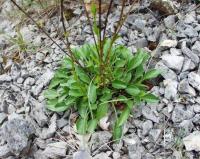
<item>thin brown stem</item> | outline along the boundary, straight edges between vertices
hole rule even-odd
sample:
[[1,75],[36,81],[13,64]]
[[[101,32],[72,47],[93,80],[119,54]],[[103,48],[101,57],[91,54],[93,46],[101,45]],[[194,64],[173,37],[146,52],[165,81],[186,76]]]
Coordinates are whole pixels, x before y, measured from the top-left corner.
[[137,4],[135,3],[139,1],[136,0],[134,1],[131,6],[127,13],[124,15],[123,14],[124,9],[125,5],[125,1],[127,0],[123,0],[121,14],[120,12],[120,17],[119,21],[115,30],[115,32],[112,38],[111,37],[111,42],[110,46],[108,50],[107,56],[106,57],[107,61],[106,63],[110,62],[109,61],[110,54],[112,47],[112,46],[117,38],[119,32],[125,21],[132,10],[134,5]]
[[110,0],[110,2],[106,16],[104,29],[103,34],[103,42],[105,42],[106,31],[107,27],[108,19],[109,14],[110,14],[113,1],[114,0]]
[[92,35],[92,36],[94,40],[95,46],[98,54],[99,56],[99,52],[98,48],[97,43],[93,29],[92,24],[90,20],[89,14],[86,8],[86,6],[84,2],[84,0],[81,0],[82,3],[84,8],[85,12],[89,25]]

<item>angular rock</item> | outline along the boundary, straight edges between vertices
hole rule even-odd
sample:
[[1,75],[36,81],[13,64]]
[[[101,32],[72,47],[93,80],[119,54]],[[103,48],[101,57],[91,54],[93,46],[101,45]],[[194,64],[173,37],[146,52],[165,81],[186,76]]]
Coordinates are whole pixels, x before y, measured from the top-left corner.
[[185,56],[182,70],[182,72],[193,70],[196,66],[194,62],[190,59],[186,57]]
[[174,100],[175,98],[176,100],[177,92],[178,83],[179,82],[175,81],[168,79],[169,80],[164,80],[165,92],[164,97],[165,95],[165,98]]
[[148,134],[151,129],[153,128],[153,124],[152,121],[148,120],[144,122],[142,126],[143,133],[142,131],[142,133],[144,136]]
[[157,63],[155,67],[157,69],[161,70],[161,75],[166,79],[168,79],[177,80],[177,76],[175,72],[170,69],[165,65],[164,65],[162,61],[161,61]]
[[55,113],[51,118],[49,127],[47,128],[43,128],[41,133],[39,134],[40,136],[40,138],[45,139],[47,139],[53,136],[55,133],[57,129],[57,125],[56,120],[57,122],[57,117]]
[[191,26],[189,27],[188,27],[183,31],[184,33],[185,34],[189,37],[191,38],[196,37],[198,36],[198,32]]
[[156,142],[158,139],[161,133],[161,129],[151,129],[149,133],[149,136],[152,141]]
[[144,148],[141,144],[139,137],[133,133],[133,134],[128,135],[130,136],[125,136],[123,140],[124,140],[125,145],[129,146],[128,147],[128,154],[130,159],[141,159],[142,157],[143,151],[144,153]]
[[190,109],[189,108],[187,109],[183,106],[185,105],[177,104],[174,109],[172,113],[172,121],[176,123],[177,122],[182,122],[183,120],[187,120],[191,119],[194,115],[194,112]]
[[181,127],[180,131],[184,131],[184,134],[188,135],[192,130],[194,127],[193,122],[192,124],[192,120],[186,120],[182,121],[179,125],[180,129]]
[[11,152],[18,156],[22,151],[25,151],[29,149],[29,139],[35,132],[34,128],[30,123],[23,119],[17,118],[15,118],[10,120],[4,125],[3,130],[3,135],[6,141]]
[[147,106],[145,106],[142,110],[142,114],[145,118],[150,120],[156,123],[159,123],[159,117],[157,116],[157,112],[156,112],[149,107]]
[[36,96],[40,94],[38,93],[41,93],[42,89],[46,86],[47,86],[50,81],[53,77],[54,73],[50,70],[47,70],[36,82],[36,86],[34,87],[32,91],[34,92],[32,93]]
[[186,41],[183,41],[181,45],[181,49],[183,53],[184,54],[189,58],[196,64],[200,63],[199,62],[199,57],[189,49],[186,45]]
[[[111,140],[112,134],[110,132],[106,131],[98,131],[100,132],[96,132],[92,134],[91,141],[91,145],[92,151],[97,149],[101,146],[108,142],[109,142],[110,138]],[[102,147],[102,149],[105,149],[105,147]]]
[[3,158],[1,159],[6,158],[9,156],[13,154],[11,153],[9,148],[7,143],[6,145],[0,146],[0,158]]
[[194,88],[192,88],[189,84],[188,79],[184,79],[179,83],[178,90],[180,93],[187,93],[193,96],[196,96],[196,90],[195,92]]
[[168,16],[168,17],[164,19],[164,23],[167,28],[171,29],[175,26],[176,20],[176,16],[175,15],[172,15]]
[[65,157],[68,149],[68,144],[65,142],[57,142],[53,143],[47,144],[47,146],[43,152],[43,155],[47,156],[46,157],[54,159],[55,158]]
[[200,56],[200,41],[196,41],[194,45],[192,47],[192,51],[199,56]]
[[171,40],[167,39],[169,40],[165,40],[161,42],[160,47],[165,48],[175,48],[177,46],[178,42],[175,40]]
[[200,150],[200,131],[194,131],[194,132],[187,136],[188,137],[183,138],[183,142],[185,146],[187,151],[194,151],[192,150],[197,151],[199,152]]
[[6,82],[10,82],[12,79],[12,77],[6,74],[2,74],[1,76],[0,74],[0,83]]
[[191,86],[199,91],[200,91],[200,75],[194,72],[191,72],[188,76],[188,81],[190,85],[193,85]]
[[162,58],[164,64],[168,67],[177,71],[179,71],[183,68],[182,67],[184,61],[184,57],[180,56],[172,55],[164,55],[160,58]]
[[90,153],[85,150],[80,150],[76,152],[73,154],[73,159],[92,159],[91,155],[89,154]]

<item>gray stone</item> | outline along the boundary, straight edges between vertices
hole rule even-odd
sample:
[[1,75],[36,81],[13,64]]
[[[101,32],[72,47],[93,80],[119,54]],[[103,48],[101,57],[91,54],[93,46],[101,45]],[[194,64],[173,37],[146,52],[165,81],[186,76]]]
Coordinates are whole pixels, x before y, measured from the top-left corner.
[[149,107],[147,106],[145,106],[142,110],[142,114],[145,118],[150,120],[156,123],[159,123],[159,117],[157,116],[157,112],[156,112]]
[[187,93],[193,96],[196,96],[196,92],[189,84],[188,79],[183,79],[179,84],[178,89],[180,93]]
[[185,18],[184,21],[184,23],[189,24],[196,22],[196,15],[195,11],[191,11],[193,12],[188,12],[190,13],[186,14],[184,18]]
[[7,119],[7,115],[4,113],[0,113],[0,125]]
[[4,159],[13,154],[11,153],[9,148],[8,145],[8,144],[1,146],[0,144],[0,158]]
[[196,41],[194,45],[192,47],[192,51],[199,56],[200,56],[200,41]]
[[175,55],[178,56],[182,54],[181,50],[179,49],[174,48],[170,48],[170,53],[171,55]]
[[47,86],[50,81],[53,77],[54,73],[50,70],[47,70],[36,82],[36,86],[32,88],[34,89],[32,90],[34,95],[37,95],[35,96],[39,95],[39,94],[45,86]]
[[194,115],[194,112],[190,109],[189,108],[187,109],[183,106],[185,105],[177,104],[174,109],[172,113],[172,121],[176,123],[177,122],[182,122],[183,120],[187,120],[191,119]]
[[[100,132],[96,132],[92,134],[91,141],[91,147],[92,151],[97,149],[101,146],[108,142],[109,142],[110,138],[111,140],[112,134],[110,132],[106,131],[98,131]],[[102,147],[102,149],[105,149],[105,147]]]
[[176,20],[176,16],[174,15],[169,15],[168,17],[164,19],[164,23],[167,28],[172,29],[174,27],[175,27]]
[[90,153],[85,150],[80,150],[76,152],[73,154],[73,159],[92,159],[91,155],[89,154]]
[[179,126],[181,129],[179,130],[184,131],[184,134],[188,135],[192,130],[194,127],[193,122],[192,124],[192,120],[186,120],[182,121],[179,125]]
[[184,34],[185,34],[189,37],[191,38],[196,37],[198,36],[198,32],[191,26],[189,26],[184,30]]
[[200,75],[195,73],[196,72],[191,72],[188,76],[188,81],[190,85],[193,85],[191,86],[199,91],[200,91]]
[[193,70],[196,66],[194,62],[190,59],[186,57],[185,56],[182,70],[182,72]]
[[68,144],[65,142],[61,142],[63,141],[59,142],[58,142],[47,144],[47,146],[43,152],[43,155],[47,156],[46,157],[54,159],[55,158],[65,157],[68,149]]
[[44,105],[40,105],[42,106],[38,106],[34,109],[33,110],[32,112],[31,110],[31,116],[36,120],[39,125],[39,126],[44,127],[44,124],[45,126],[48,122],[48,117],[45,115],[44,110]]
[[136,39],[135,47],[138,48],[143,48],[148,46],[148,40],[147,42],[146,38],[142,38],[137,40]]
[[160,45],[161,48],[175,48],[177,46],[178,42],[176,40],[172,40],[166,39],[167,40],[163,40]]
[[39,52],[39,53],[36,54],[36,60],[38,61],[42,61],[45,57],[45,55],[44,54]]
[[57,123],[56,125],[57,116],[55,113],[51,118],[49,127],[47,128],[43,128],[41,133],[39,134],[41,139],[47,139],[53,136],[55,133],[57,129]]
[[200,114],[196,114],[192,119],[192,122],[195,124],[199,124],[200,120]]
[[149,132],[149,137],[152,141],[156,142],[158,139],[161,133],[161,129],[151,129]]
[[140,31],[144,30],[142,29],[145,28],[146,22],[146,20],[141,20],[143,19],[139,18],[138,19],[137,18],[133,24],[134,29],[136,29]]
[[200,113],[200,105],[199,104],[195,104],[194,106],[193,104],[193,109],[195,113]]
[[113,152],[112,157],[113,155],[113,159],[120,159],[121,156],[119,152]]
[[123,140],[124,140],[124,144],[128,146],[128,154],[130,159],[141,159],[142,157],[143,152],[144,154],[144,148],[141,144],[139,137],[133,133],[133,134],[128,135],[130,136],[125,136]]
[[111,159],[107,153],[101,152],[103,153],[97,154],[97,155],[92,158],[94,159]]
[[152,121],[148,120],[144,122],[142,126],[143,133],[142,131],[142,133],[144,136],[148,134],[151,129],[153,128],[153,124]]
[[164,55],[160,58],[162,58],[164,64],[168,67],[177,71],[179,71],[183,68],[182,67],[184,61],[184,57],[180,56],[172,55]]
[[166,79],[168,79],[177,80],[177,76],[175,72],[170,69],[165,65],[164,66],[163,61],[162,63],[161,61],[157,63],[155,67],[157,69],[161,70],[161,75]]
[[183,138],[183,142],[185,146],[187,151],[194,151],[192,150],[197,151],[199,152],[200,150],[200,131],[194,131],[194,132],[187,136],[188,137]]
[[18,118],[14,118],[12,119],[11,119],[4,125],[3,130],[3,135],[6,141],[11,152],[15,154],[15,155],[19,155],[22,151],[27,151],[29,148],[29,139],[35,132],[34,127],[27,121],[23,119]]
[[187,49],[186,42],[187,41],[183,41],[181,45],[181,49],[183,53],[184,54],[189,58],[195,63],[198,64],[199,62],[199,57],[188,48]]
[[0,83],[6,82],[10,82],[12,79],[12,77],[6,74],[2,74],[1,76],[0,74]]
[[175,98],[176,100],[177,92],[178,83],[179,82],[175,81],[168,79],[169,80],[164,80],[165,92],[164,97],[165,95],[165,98],[174,100]]
[[68,119],[62,118],[58,120],[57,121],[58,128],[62,128],[67,125],[68,125]]

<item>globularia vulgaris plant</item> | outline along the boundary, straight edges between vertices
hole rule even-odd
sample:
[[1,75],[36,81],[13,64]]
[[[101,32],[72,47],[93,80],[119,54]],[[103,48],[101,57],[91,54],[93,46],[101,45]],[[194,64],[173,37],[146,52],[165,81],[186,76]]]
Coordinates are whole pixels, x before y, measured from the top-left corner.
[[[113,130],[113,135],[114,139],[119,139],[122,134],[122,127],[127,120],[131,113],[133,106],[143,101],[150,102],[154,102],[158,99],[152,94],[147,92],[147,87],[144,83],[145,81],[156,77],[159,73],[156,69],[148,70],[144,70],[144,67],[149,58],[149,54],[140,48],[134,56],[127,47],[123,45],[115,45],[115,41],[117,40],[119,31],[124,21],[123,8],[124,10],[125,0],[123,2],[122,10],[116,33],[110,38],[106,38],[105,34],[108,17],[107,17],[104,30],[100,29],[102,28],[101,13],[101,0],[99,0],[99,18],[97,25],[97,10],[94,4],[91,10],[94,22],[91,26],[88,13],[86,13],[93,32],[93,37],[95,41],[95,44],[84,44],[83,46],[71,49],[74,58],[66,57],[63,61],[62,66],[56,71],[55,75],[50,84],[48,89],[45,93],[45,97],[47,98],[47,104],[49,109],[53,111],[60,112],[65,111],[71,107],[75,108],[78,112],[79,116],[76,123],[77,132],[80,134],[85,134],[94,132],[97,127],[100,120],[107,115],[110,108],[115,113],[116,121]],[[111,8],[109,8],[107,16],[108,15]],[[111,6],[113,1],[111,0],[110,5]],[[103,30],[103,36],[101,36],[102,32]],[[96,40],[94,35],[98,38]],[[75,62],[79,60],[79,63]],[[120,110],[119,105],[121,105]]]
[[[133,106],[138,104],[143,101],[148,102],[155,102],[159,99],[152,94],[148,92],[148,86],[144,84],[148,80],[156,77],[159,73],[156,69],[148,70],[145,69],[145,65],[150,57],[148,53],[141,49],[138,50],[136,54],[133,55],[131,51],[124,45],[118,45],[115,43],[119,36],[119,31],[128,15],[133,10],[134,2],[130,7],[126,14],[124,10],[126,4],[126,0],[122,0],[122,7],[120,17],[116,27],[115,32],[110,38],[106,37],[106,31],[108,20],[112,5],[114,0],[110,0],[108,9],[105,20],[105,24],[102,20],[102,7],[101,9],[102,0],[98,0],[98,7],[94,3],[91,8],[92,21],[83,1],[82,0],[88,21],[91,28],[94,44],[84,44],[83,46],[75,48],[70,48],[70,43],[65,35],[65,43],[68,50],[67,55],[63,60],[62,64],[56,72],[54,77],[51,82],[48,89],[45,93],[48,109],[57,112],[62,112],[72,107],[78,112],[79,116],[76,122],[76,128],[78,133],[81,134],[93,133],[98,126],[99,121],[108,114],[109,110],[114,113],[116,118],[115,124],[113,126],[113,138],[117,140],[122,136],[122,130],[124,125],[131,113]],[[48,37],[55,44],[63,51],[65,52],[48,34],[41,26],[17,5],[14,0],[11,0],[14,4],[30,18]],[[65,33],[67,36],[63,15],[63,0],[60,0],[61,15],[61,19]]]

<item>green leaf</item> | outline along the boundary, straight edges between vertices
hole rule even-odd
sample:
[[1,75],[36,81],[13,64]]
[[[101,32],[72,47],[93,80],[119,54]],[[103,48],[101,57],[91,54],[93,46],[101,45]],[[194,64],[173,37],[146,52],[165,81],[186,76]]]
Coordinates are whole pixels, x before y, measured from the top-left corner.
[[118,126],[122,126],[127,120],[130,114],[130,109],[127,107],[128,108],[124,109],[120,116],[118,120]]
[[119,142],[120,138],[121,138],[122,134],[123,131],[122,126],[117,126],[117,125],[116,123],[113,129],[113,139],[117,141],[115,142]]
[[125,85],[127,84],[123,82],[118,80],[116,80],[112,83],[112,87],[118,89],[124,89],[128,86]]
[[66,69],[58,69],[56,72],[54,77],[57,78],[66,78],[67,79],[68,78]]
[[76,128],[78,133],[82,135],[85,135],[86,134],[87,126],[87,120],[83,118],[79,118],[76,123]]
[[142,99],[149,103],[157,103],[159,100],[159,98],[154,95],[150,93],[147,94],[142,97]]
[[146,73],[145,74],[143,78],[143,80],[151,79],[157,77],[160,73],[161,72],[155,69],[151,69],[153,70],[150,70]]
[[71,105],[75,103],[76,99],[75,97],[67,97],[66,101],[65,99],[65,104],[67,105]]
[[78,111],[80,115],[82,118],[86,118],[88,115],[88,104],[86,100],[80,100],[77,106],[78,107]]
[[131,95],[134,96],[138,95],[140,93],[140,89],[137,87],[133,85],[130,86],[129,85],[127,89],[126,87],[126,92]]
[[127,61],[123,60],[120,59],[116,61],[115,66],[120,68],[125,66],[126,62]]
[[62,67],[69,69],[72,69],[73,63],[71,59],[67,57],[63,59]]
[[95,3],[92,3],[91,8],[91,12],[93,16],[96,16],[97,9]]
[[128,71],[130,71],[134,69],[140,65],[143,61],[143,60],[146,55],[141,51],[140,51],[129,61],[128,66]]
[[69,95],[75,97],[80,97],[86,95],[82,92],[80,91],[82,90],[76,89],[73,89],[69,90]]
[[84,71],[83,69],[77,66],[75,68],[77,74],[80,79],[81,80],[86,83],[89,83],[91,81],[89,77]]
[[96,86],[91,82],[88,88],[88,98],[89,102],[93,104],[94,103],[96,102],[97,97],[96,90]]
[[53,78],[50,83],[49,88],[50,89],[51,89],[59,85],[62,80],[63,79]]
[[105,87],[102,91],[102,94],[104,95],[101,96],[100,101],[104,102],[110,100],[112,97],[112,93],[110,89],[106,88]]
[[68,105],[67,107],[64,103],[58,103],[58,100],[56,99],[52,99],[54,100],[48,100],[47,103],[47,108],[52,111],[57,112],[62,112],[68,109]]
[[144,69],[142,64],[140,65],[136,68],[136,70],[134,80],[135,81],[143,76],[144,72]]
[[58,97],[58,94],[56,90],[46,90],[44,93],[45,98],[50,99],[54,99]]
[[104,104],[100,104],[97,109],[96,116],[98,120],[99,120],[105,116],[107,115],[108,111],[108,104],[106,103]]
[[97,127],[97,123],[98,123],[97,119],[93,119],[88,122],[88,126],[87,130],[89,133],[93,133]]

